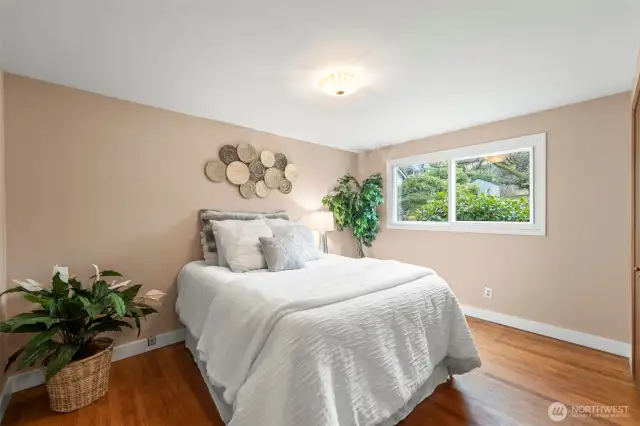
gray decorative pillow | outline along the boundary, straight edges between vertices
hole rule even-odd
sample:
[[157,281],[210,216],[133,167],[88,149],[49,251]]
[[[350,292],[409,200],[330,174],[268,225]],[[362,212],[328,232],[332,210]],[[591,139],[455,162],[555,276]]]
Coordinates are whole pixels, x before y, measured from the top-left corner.
[[285,270],[301,269],[305,263],[301,253],[298,249],[297,244],[293,235],[289,235],[282,238],[274,237],[260,237],[259,240],[262,247],[268,268],[269,272],[279,272]]
[[266,219],[265,220],[272,230],[275,237],[282,238],[289,236],[293,236],[298,251],[299,251],[304,262],[315,260],[321,257],[321,253],[317,246],[314,236],[311,230],[303,224],[291,221],[287,223],[282,223],[285,221]]
[[202,231],[204,235],[204,240],[202,240],[203,252],[204,257],[207,263],[211,263],[214,258],[218,261],[217,266],[227,266],[227,264],[221,265],[218,254],[218,249],[213,231],[212,221],[235,220],[254,220],[262,217],[272,219],[289,219],[289,215],[285,211],[269,212],[242,212],[222,211],[207,209],[201,209],[199,214],[202,225]]
[[[223,267],[230,267],[224,255],[223,244],[222,244],[220,235],[215,224],[219,222],[214,220],[213,220],[209,222],[211,223],[212,231],[214,236],[215,246],[216,252],[214,253],[216,256],[217,265]],[[206,253],[205,255],[205,261],[206,259]]]

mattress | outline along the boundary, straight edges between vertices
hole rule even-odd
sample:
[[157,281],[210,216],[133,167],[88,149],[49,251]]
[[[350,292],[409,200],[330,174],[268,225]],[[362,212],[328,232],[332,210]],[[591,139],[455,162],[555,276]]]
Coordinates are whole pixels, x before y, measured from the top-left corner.
[[[201,337],[209,309],[219,289],[232,283],[250,274],[254,275],[267,274],[273,275],[273,273],[263,270],[253,271],[246,273],[234,273],[228,268],[209,265],[204,260],[192,262],[184,266],[179,274],[177,282],[178,290],[178,300],[176,304],[176,310],[182,322],[190,333],[197,339]],[[353,259],[336,255],[324,255],[320,259],[306,263],[305,268],[317,268],[340,263],[356,261]],[[190,308],[180,310],[180,306],[187,306]],[[278,274],[287,274],[286,270]]]

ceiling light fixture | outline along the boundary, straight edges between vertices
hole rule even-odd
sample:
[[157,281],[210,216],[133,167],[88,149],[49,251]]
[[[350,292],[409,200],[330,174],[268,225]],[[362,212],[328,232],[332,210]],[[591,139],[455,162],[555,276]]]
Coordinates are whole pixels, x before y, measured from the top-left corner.
[[319,82],[319,88],[330,96],[346,96],[355,92],[361,87],[360,80],[357,75],[350,71],[332,71],[324,75],[323,75]]

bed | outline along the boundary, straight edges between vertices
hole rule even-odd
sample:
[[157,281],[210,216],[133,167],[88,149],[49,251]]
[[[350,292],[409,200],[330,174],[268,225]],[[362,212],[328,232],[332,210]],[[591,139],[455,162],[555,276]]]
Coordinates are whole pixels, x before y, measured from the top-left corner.
[[432,270],[398,262],[326,255],[317,260],[308,262],[302,270],[276,272],[258,271],[238,273],[200,261],[187,264],[179,274],[176,310],[187,331],[186,345],[195,359],[223,421],[230,426],[312,426],[355,425],[388,426],[397,424],[451,375],[466,373],[481,365],[470,331],[456,299],[447,283]]

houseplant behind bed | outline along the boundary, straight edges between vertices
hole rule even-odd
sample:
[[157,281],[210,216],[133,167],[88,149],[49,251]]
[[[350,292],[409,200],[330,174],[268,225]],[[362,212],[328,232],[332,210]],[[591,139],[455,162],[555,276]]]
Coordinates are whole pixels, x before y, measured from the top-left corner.
[[130,281],[106,283],[105,277],[122,277],[120,273],[109,270],[100,272],[97,266],[93,265],[97,271],[86,288],[75,278],[65,279],[55,267],[51,288],[46,288],[33,280],[12,280],[19,285],[6,291],[1,296],[7,293],[22,293],[25,299],[38,305],[38,309],[17,315],[0,324],[0,333],[36,333],[26,345],[10,356],[5,371],[16,361],[20,370],[39,365],[45,375],[51,410],[61,412],[69,412],[88,405],[106,394],[108,385],[113,339],[96,337],[103,332],[121,331],[125,328],[134,328],[128,320],[132,319],[140,335],[140,319],[157,312],[149,303],[158,301],[165,294],[157,290],[152,290],[142,297],[136,296],[142,285],[129,285]]
[[376,208],[384,202],[384,197],[382,193],[382,175],[377,173],[364,180],[361,185],[351,174],[347,174],[340,178],[334,188],[332,193],[323,197],[322,204],[328,207],[333,214],[339,231],[349,227],[356,241],[357,256],[360,258],[365,257],[363,246],[371,247],[379,231],[379,215]]

